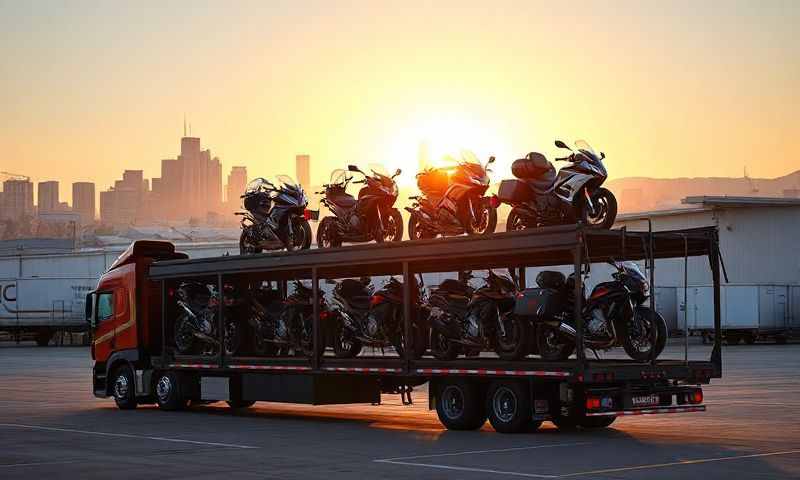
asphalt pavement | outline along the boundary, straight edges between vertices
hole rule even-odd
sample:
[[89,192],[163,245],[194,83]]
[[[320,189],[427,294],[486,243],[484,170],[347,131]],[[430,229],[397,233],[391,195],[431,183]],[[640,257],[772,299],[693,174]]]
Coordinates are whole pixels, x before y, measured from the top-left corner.
[[800,385],[800,345],[755,344],[724,347],[724,377],[704,389],[708,412],[620,418],[609,430],[560,432],[547,421],[537,433],[513,435],[496,434],[488,424],[478,432],[447,432],[439,423],[435,413],[428,410],[424,388],[415,395],[415,405],[403,406],[398,396],[384,396],[383,405],[311,406],[260,403],[245,413],[234,414],[223,404],[196,406],[184,412],[163,412],[149,405],[130,412],[117,410],[112,400],[95,399],[91,394],[90,361],[88,348],[15,346],[0,343],[0,479],[32,478],[241,479],[260,478],[293,479],[477,479],[554,478],[623,479],[701,478],[707,480],[800,478]]

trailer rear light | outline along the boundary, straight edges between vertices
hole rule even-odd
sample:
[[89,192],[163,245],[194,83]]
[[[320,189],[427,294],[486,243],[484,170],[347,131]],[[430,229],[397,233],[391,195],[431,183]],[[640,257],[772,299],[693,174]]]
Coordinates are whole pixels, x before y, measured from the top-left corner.
[[596,383],[609,382],[613,382],[615,377],[613,372],[602,372],[598,373],[592,373],[592,381]]
[[697,390],[693,391],[689,396],[689,403],[696,404],[700,404],[702,403],[704,399],[702,390]]
[[601,399],[596,397],[587,397],[586,400],[586,410],[596,410],[600,408],[601,406]]
[[492,195],[489,199],[489,203],[490,207],[496,209],[500,207],[501,203],[499,199],[496,195]]

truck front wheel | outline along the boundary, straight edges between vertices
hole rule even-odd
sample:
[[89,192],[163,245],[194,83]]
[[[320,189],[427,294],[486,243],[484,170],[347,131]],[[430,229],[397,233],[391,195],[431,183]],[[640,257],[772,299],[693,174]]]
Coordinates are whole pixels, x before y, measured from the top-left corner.
[[188,401],[183,394],[183,389],[178,375],[172,372],[162,372],[156,378],[155,386],[156,398],[157,403],[160,409],[167,411],[172,411],[184,409],[187,405]]
[[135,386],[133,373],[129,365],[124,364],[116,368],[112,377],[112,394],[119,409],[126,410],[134,409],[138,406],[135,394]]
[[463,380],[453,380],[443,384],[436,399],[436,411],[441,422],[448,430],[474,430],[483,426],[487,418],[485,405],[480,390],[477,385]]

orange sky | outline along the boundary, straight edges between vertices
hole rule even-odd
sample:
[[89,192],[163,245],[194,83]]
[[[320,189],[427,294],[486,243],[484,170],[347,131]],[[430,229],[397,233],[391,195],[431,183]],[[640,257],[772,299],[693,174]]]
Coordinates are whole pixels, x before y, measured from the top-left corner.
[[[292,174],[295,153],[311,154],[314,183],[321,183],[332,169],[350,163],[385,162],[389,168],[403,167],[407,182],[413,177],[420,140],[429,140],[434,153],[465,148],[498,156],[497,177],[508,176],[509,161],[534,149],[553,156],[552,140],[584,138],[607,154],[610,176],[741,176],[744,165],[752,177],[774,177],[800,168],[795,143],[800,133],[800,46],[795,33],[800,20],[800,1],[627,2],[442,2],[416,3],[305,1],[223,2],[169,2],[169,8],[152,1],[117,7],[105,2],[38,3],[0,0],[0,169],[31,175],[33,180],[94,181],[104,190],[126,169],[144,169],[146,177],[158,176],[160,159],[177,155],[184,112],[193,124],[193,133],[222,160],[225,175],[232,165],[247,165],[250,175]],[[69,188],[62,183],[62,200],[69,200]]]

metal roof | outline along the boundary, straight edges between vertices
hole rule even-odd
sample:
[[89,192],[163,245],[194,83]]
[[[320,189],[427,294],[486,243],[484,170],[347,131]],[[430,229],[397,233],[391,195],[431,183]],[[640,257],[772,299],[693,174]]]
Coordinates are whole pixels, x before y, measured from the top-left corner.
[[[624,230],[602,230],[574,225],[566,225],[479,236],[466,236],[425,240],[355,245],[332,249],[313,249],[291,252],[279,252],[240,256],[232,256],[157,262],[150,267],[150,278],[155,279],[207,276],[226,274],[258,273],[260,277],[289,278],[309,278],[314,267],[320,278],[340,278],[367,275],[390,275],[402,273],[405,261],[413,272],[443,272],[476,269],[573,264],[575,249],[581,248],[591,261],[602,262],[611,259],[641,260],[648,257],[650,237],[647,232],[635,232]],[[653,233],[654,258],[682,258],[686,247],[690,256],[708,255],[717,234],[715,226],[695,229]]]

